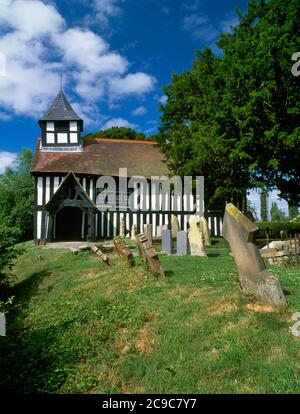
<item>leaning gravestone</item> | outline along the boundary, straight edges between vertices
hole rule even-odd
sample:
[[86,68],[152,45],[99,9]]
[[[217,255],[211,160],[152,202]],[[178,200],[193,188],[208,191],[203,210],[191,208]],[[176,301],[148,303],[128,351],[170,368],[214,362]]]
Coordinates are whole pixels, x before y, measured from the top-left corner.
[[209,230],[208,225],[206,218],[202,216],[200,219],[200,224],[199,222],[200,227],[200,231],[203,233],[204,241],[205,246],[211,246],[211,242]]
[[115,239],[114,237],[114,244],[121,263],[126,264],[130,264],[128,265],[133,266],[136,264],[135,263],[132,252],[131,251],[128,247],[125,246],[124,242],[120,237],[116,237]]
[[171,230],[167,229],[166,230],[162,230],[162,253],[171,254],[172,254],[172,235]]
[[191,254],[192,256],[196,256],[207,257],[204,246],[203,234],[200,230],[199,225],[199,219],[195,216],[191,216],[189,220],[189,229],[188,236]]
[[161,276],[164,277],[165,275],[162,267],[157,253],[156,250],[153,245],[149,242],[147,238],[144,234],[140,234],[138,237],[139,242],[140,246],[140,251],[141,257],[146,263],[149,270],[157,276]]
[[144,243],[149,240],[147,238],[145,235],[146,234],[141,233],[136,236],[136,239],[139,251],[139,254],[142,261],[145,262],[147,261],[147,258],[143,247],[143,243]]
[[258,249],[254,243],[255,233],[259,228],[239,210],[233,204],[229,203],[226,207],[223,224],[223,236],[228,241],[238,269],[240,283],[242,290],[254,294],[264,302],[274,306],[286,306],[287,304],[282,288],[278,279],[271,274],[266,268]]
[[102,261],[106,263],[107,265],[111,265],[111,262],[109,256],[103,252],[100,248],[94,245],[95,246],[91,246],[91,250],[98,256],[102,259]]
[[184,256],[188,254],[188,243],[187,232],[185,231],[179,231],[177,235],[177,256]]

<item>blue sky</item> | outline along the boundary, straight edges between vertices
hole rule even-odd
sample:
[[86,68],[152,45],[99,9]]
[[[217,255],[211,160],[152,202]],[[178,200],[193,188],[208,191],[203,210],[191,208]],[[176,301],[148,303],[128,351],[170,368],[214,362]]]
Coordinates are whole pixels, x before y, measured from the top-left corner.
[[[190,68],[194,58],[195,50],[209,46],[218,53],[215,43],[221,32],[227,32],[238,22],[235,8],[246,11],[247,0],[15,0],[0,0],[0,173],[15,160],[16,154],[26,147],[34,150],[40,132],[37,120],[49,108],[60,87],[60,76],[63,72],[65,92],[78,113],[85,120],[85,133],[113,126],[129,126],[147,134],[155,133],[159,118],[159,103],[164,101],[162,86],[169,84],[173,72],[179,73]],[[269,202],[275,201],[287,212],[287,204],[277,198],[276,193],[272,193]],[[250,198],[259,211],[259,196],[253,191]]]
[[208,46],[215,48],[215,42],[221,32],[230,30],[230,24],[236,24],[237,18],[234,10],[237,6],[244,12],[247,0],[215,0],[73,0],[0,0],[0,51],[6,58],[6,76],[0,76],[0,170],[14,159],[15,154],[25,147],[34,149],[40,132],[37,120],[48,108],[58,92],[61,72],[64,78],[64,90],[78,113],[85,120],[85,133],[112,126],[130,126],[147,134],[155,133],[159,117],[158,103],[164,99],[162,87],[170,82],[172,72],[179,73],[191,67],[194,57],[195,50]]

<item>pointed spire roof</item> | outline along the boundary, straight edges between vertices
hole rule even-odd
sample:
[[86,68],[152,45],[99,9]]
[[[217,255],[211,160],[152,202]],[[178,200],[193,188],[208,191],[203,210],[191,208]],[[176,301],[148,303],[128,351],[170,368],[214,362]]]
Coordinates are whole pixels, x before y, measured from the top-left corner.
[[61,89],[58,94],[52,105],[48,111],[39,121],[80,121],[83,123],[82,119],[78,116],[70,104],[64,93],[62,89]]

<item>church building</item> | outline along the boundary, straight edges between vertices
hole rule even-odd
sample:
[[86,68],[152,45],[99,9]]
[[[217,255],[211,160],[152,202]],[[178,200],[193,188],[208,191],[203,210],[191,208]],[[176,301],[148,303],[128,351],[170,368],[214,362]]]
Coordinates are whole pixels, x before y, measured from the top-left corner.
[[[177,216],[182,229],[186,230],[189,216],[194,211],[185,205],[185,200],[175,206],[177,210],[172,209],[172,199],[170,211],[160,211],[155,208],[151,190],[151,176],[168,176],[169,172],[156,142],[119,139],[113,139],[82,137],[83,121],[76,113],[68,101],[61,89],[50,109],[39,121],[41,131],[30,173],[35,177],[36,187],[35,226],[35,242],[43,244],[48,242],[61,241],[95,241],[103,239],[110,239],[119,234],[122,219],[128,233],[134,223],[137,227],[137,232],[142,232],[145,223],[152,223],[153,235],[157,235],[158,227],[164,225],[170,225],[172,213]],[[141,176],[146,178],[149,185],[149,195],[147,201],[147,209],[135,211],[120,209],[113,211],[109,209],[105,210],[97,205],[98,189],[96,184],[99,177],[107,176],[114,177],[117,183],[116,194],[117,199],[122,196],[118,184],[120,168],[127,169],[127,177]],[[207,216],[212,233],[220,236],[222,228],[221,217]]]

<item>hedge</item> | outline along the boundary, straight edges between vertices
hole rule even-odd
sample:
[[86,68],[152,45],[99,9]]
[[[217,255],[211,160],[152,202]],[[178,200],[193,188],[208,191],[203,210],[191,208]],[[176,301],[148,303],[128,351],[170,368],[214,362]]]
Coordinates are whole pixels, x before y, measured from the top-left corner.
[[280,237],[280,231],[284,231],[285,232],[287,236],[295,236],[295,234],[300,234],[300,223],[291,222],[285,221],[274,221],[272,222],[258,222],[256,223],[260,230],[264,230],[263,231],[259,233],[266,233],[266,230],[268,230],[269,236]]

